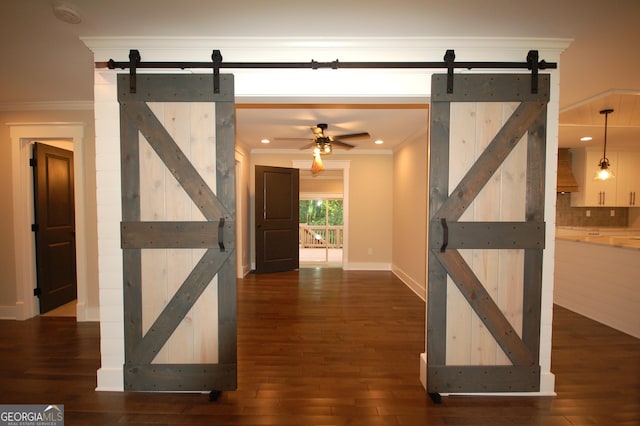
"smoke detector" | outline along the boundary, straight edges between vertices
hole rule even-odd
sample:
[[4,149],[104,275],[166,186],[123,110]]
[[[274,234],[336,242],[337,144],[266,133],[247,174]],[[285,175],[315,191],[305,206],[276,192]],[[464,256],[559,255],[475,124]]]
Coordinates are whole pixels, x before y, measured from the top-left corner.
[[81,16],[74,6],[68,3],[61,2],[57,2],[53,4],[53,12],[56,18],[63,22],[71,24],[79,24],[82,20]]

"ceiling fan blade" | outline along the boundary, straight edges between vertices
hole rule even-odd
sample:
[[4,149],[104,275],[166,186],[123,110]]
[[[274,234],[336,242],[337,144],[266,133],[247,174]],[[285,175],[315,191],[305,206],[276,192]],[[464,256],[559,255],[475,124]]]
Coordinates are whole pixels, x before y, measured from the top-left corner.
[[316,144],[316,142],[315,141],[298,148],[301,150],[305,150],[314,147]]
[[333,140],[331,144],[335,147],[338,148],[351,149],[355,147],[355,145],[353,145],[343,142],[339,140]]
[[370,138],[370,134],[367,132],[360,132],[362,133],[357,133],[349,134],[334,136],[334,140],[354,139],[359,138]]

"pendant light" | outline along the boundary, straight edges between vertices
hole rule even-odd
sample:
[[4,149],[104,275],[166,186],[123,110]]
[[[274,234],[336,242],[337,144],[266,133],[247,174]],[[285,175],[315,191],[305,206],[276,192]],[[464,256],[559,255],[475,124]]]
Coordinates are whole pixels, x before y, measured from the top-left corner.
[[598,165],[598,169],[594,177],[595,180],[602,180],[602,181],[614,178],[615,177],[613,173],[610,169],[610,164],[608,159],[606,155],[607,137],[608,115],[614,111],[613,109],[605,109],[600,111],[600,114],[605,114],[605,126],[604,139],[603,156]]

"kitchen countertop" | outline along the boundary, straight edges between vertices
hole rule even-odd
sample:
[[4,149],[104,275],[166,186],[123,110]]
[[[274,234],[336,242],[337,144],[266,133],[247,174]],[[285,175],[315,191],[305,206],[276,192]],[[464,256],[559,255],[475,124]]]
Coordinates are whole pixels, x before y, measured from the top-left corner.
[[617,228],[571,227],[556,227],[556,238],[566,240],[603,245],[607,245],[615,247],[640,250],[640,229],[636,228]]

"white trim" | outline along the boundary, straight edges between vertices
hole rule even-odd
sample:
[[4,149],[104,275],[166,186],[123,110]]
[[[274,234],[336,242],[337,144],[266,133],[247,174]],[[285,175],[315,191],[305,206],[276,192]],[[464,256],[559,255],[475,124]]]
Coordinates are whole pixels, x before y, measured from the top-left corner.
[[15,320],[16,316],[17,306],[3,305],[1,306],[0,307],[0,320]]
[[124,383],[123,372],[122,368],[106,368],[102,367],[97,370],[97,386],[95,389],[96,391],[100,391],[123,392],[124,388]]
[[[349,229],[349,184],[350,160],[326,160],[324,162],[325,170],[343,170],[343,192],[342,196],[343,202],[343,245],[342,268],[347,269],[346,265],[348,265]],[[309,160],[304,160],[294,159],[292,162],[292,167],[299,169],[307,169],[309,166]]]
[[394,274],[398,278],[422,300],[426,302],[426,289],[418,282],[412,278],[406,273],[401,269],[396,266],[392,265],[391,270]]
[[[313,59],[320,61],[365,62],[379,61],[392,62],[422,61],[427,62],[442,62],[446,49],[454,49],[458,61],[525,61],[528,50],[539,49],[540,58],[550,62],[570,44],[571,39],[545,38],[449,37],[411,37],[373,38],[357,37],[343,38],[321,37],[245,37],[241,38],[165,37],[85,37],[81,39],[94,54],[94,60],[98,62],[111,60],[128,62],[129,50],[133,47],[140,50],[142,61],[210,61],[212,45],[221,51],[225,62],[309,62]],[[326,70],[312,71],[324,74],[322,79],[313,79],[313,84],[309,85],[309,79],[299,78],[309,69],[279,69],[276,73],[262,69],[229,69],[224,71],[234,74],[236,97],[333,98],[343,99],[373,97],[427,97],[430,91],[430,74],[446,70],[380,68],[371,70],[341,69],[337,72]],[[178,72],[211,73],[209,69],[191,70],[162,70],[162,72]],[[461,73],[467,70],[456,70]]]
[[237,158],[239,154],[236,150],[234,155],[235,185],[235,232],[236,266],[236,278],[243,278],[244,269],[242,255],[244,245],[243,242],[244,235],[243,228],[243,220],[244,214],[241,193],[242,193],[241,184],[242,169],[243,165],[241,160]]
[[331,199],[338,200],[345,198],[343,193],[330,193],[300,192],[299,197],[302,200]]
[[[74,169],[75,191],[77,283],[79,306],[86,307],[88,279],[87,270],[87,238],[86,233],[84,145],[85,123],[53,123],[7,123],[10,129],[12,159],[14,234],[14,244],[16,275],[16,319],[23,320],[39,315],[38,300],[33,294],[33,290],[36,286],[35,255],[35,242],[30,228],[33,221],[33,196],[32,175],[29,163],[31,156],[31,145],[36,140],[56,139],[73,141],[74,147]],[[89,317],[87,313],[79,312],[78,320]]]
[[391,271],[391,263],[373,263],[375,262],[366,263],[368,262],[348,263],[345,262],[343,269],[345,270],[372,271]]
[[[241,55],[247,56],[247,48],[252,61],[260,61],[275,62],[273,48],[279,49],[278,55],[288,57],[281,51],[301,52],[310,62],[309,51],[329,48],[335,51],[366,50],[360,55],[374,56],[381,61],[392,61],[394,56],[405,55],[407,51],[423,51],[427,49],[437,50],[441,62],[446,49],[467,50],[485,49],[489,46],[496,49],[505,51],[522,50],[524,46],[529,46],[533,49],[544,50],[550,49],[563,51],[574,40],[569,38],[495,37],[325,37],[236,37],[231,38],[219,37],[107,37],[79,37],[89,50],[103,52],[108,55],[95,57],[96,62],[111,59],[128,62],[129,50],[134,47],[140,51],[143,61],[162,60],[166,61],[171,60],[178,61],[182,58],[194,59],[201,56],[203,62],[210,61],[212,45],[221,50],[225,61],[234,62],[244,59]],[[350,58],[337,58],[347,62]],[[229,56],[229,52],[233,52],[234,56]],[[456,57],[459,60],[471,60]],[[337,59],[333,55],[330,60]],[[487,61],[485,56],[481,61]]]

